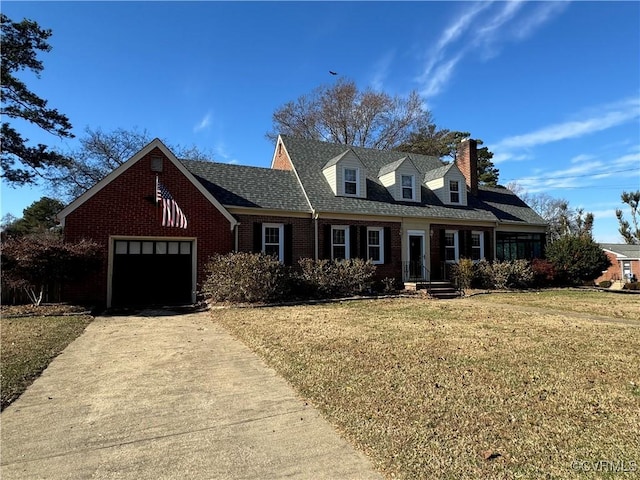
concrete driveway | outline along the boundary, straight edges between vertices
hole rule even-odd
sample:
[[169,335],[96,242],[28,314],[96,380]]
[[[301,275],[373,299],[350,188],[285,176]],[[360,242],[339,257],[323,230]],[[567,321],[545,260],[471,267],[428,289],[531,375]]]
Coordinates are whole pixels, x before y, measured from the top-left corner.
[[316,410],[299,398],[289,385],[247,348],[210,319],[210,313],[173,315],[168,312],[149,312],[138,316],[98,317],[46,370],[23,395],[1,414],[1,479],[279,479],[380,479],[368,460],[337,435],[331,426],[321,418]]

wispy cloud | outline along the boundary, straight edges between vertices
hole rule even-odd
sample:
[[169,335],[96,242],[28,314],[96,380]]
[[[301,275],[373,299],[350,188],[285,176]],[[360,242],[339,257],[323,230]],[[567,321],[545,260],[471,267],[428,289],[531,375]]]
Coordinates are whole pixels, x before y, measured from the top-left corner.
[[205,114],[205,116],[194,126],[193,130],[195,134],[196,133],[206,129],[211,125],[211,113],[209,112]]
[[581,112],[576,116],[580,120],[569,120],[565,122],[549,125],[528,133],[507,137],[494,144],[489,146],[490,150],[497,153],[497,163],[508,160],[515,160],[522,155],[522,151],[541,145],[580,137],[612,128],[640,118],[640,97],[633,97],[591,109],[586,112]]
[[420,92],[426,99],[431,98],[442,92],[453,75],[458,64],[469,54],[476,54],[480,59],[485,61],[498,54],[505,43],[517,41],[521,41],[531,35],[543,24],[559,14],[566,8],[567,2],[554,2],[554,5],[549,5],[545,2],[526,2],[517,0],[506,2],[496,2],[490,1],[465,4],[466,10],[459,14],[454,21],[443,30],[433,48],[429,50],[420,74],[415,80],[421,85]]
[[617,189],[621,182],[640,182],[640,151],[616,156],[606,156],[598,157],[588,154],[582,154],[573,158],[569,167],[552,170],[537,170],[533,175],[516,179],[516,183],[529,193],[545,192],[554,189],[566,189],[585,188],[591,186],[595,188],[602,188],[602,179],[611,179],[615,184]]
[[391,51],[382,56],[376,63],[374,67],[374,71],[373,76],[370,83],[372,88],[377,91],[382,91],[384,88],[384,82],[388,74],[393,60],[395,56],[395,52]]

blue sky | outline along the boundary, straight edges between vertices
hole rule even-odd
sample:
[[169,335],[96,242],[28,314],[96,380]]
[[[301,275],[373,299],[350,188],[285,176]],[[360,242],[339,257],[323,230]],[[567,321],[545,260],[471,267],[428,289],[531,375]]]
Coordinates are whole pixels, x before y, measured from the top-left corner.
[[[620,206],[620,192],[640,189],[640,2],[18,2],[4,1],[2,11],[15,21],[27,17],[52,30],[52,51],[41,56],[45,67],[40,78],[24,75],[29,87],[70,118],[78,137],[86,127],[109,130],[136,127],[173,144],[195,145],[214,154],[215,161],[269,167],[274,148],[264,135],[272,126],[271,113],[287,102],[335,80],[328,70],[354,81],[362,89],[369,87],[402,96],[417,90],[440,127],[471,132],[492,150],[502,185],[514,179],[532,193],[544,192],[595,214],[594,237],[600,242],[620,242],[614,211]],[[12,188],[2,184],[2,214],[22,215],[22,210],[45,193],[42,188]],[[74,147],[77,140],[62,140],[25,125],[15,124],[28,139],[61,148]]]

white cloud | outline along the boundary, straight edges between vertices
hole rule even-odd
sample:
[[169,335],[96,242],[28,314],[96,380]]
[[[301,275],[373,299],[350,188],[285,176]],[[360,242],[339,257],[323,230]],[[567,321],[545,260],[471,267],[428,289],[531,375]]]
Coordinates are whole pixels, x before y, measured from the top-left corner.
[[[453,75],[457,66],[464,57],[471,53],[477,53],[481,61],[485,61],[499,53],[503,44],[510,41],[520,41],[532,34],[539,27],[563,10],[566,6],[550,6],[543,2],[526,2],[518,0],[505,2],[474,2],[442,31],[434,47],[430,49],[421,72],[416,80],[420,85],[419,90],[426,99],[435,96],[444,89]],[[518,28],[508,28],[510,24],[518,24]]]
[[[581,112],[575,116],[581,120],[571,120],[546,126],[528,133],[507,137],[490,146],[490,150],[495,152],[500,161],[513,160],[519,155],[519,151],[525,150],[541,145],[581,137],[612,128],[636,120],[640,117],[640,97],[633,97],[594,108],[590,108],[587,112]],[[572,161],[580,162],[585,159],[576,157]],[[630,159],[638,158],[631,154]]]
[[384,81],[388,75],[388,73],[395,55],[395,52],[389,52],[381,57],[375,65],[374,70],[373,77],[370,83],[373,89],[377,91],[382,91],[383,87]]
[[196,133],[208,128],[211,124],[211,114],[209,111],[200,121],[200,122],[195,125],[193,129],[194,133]]

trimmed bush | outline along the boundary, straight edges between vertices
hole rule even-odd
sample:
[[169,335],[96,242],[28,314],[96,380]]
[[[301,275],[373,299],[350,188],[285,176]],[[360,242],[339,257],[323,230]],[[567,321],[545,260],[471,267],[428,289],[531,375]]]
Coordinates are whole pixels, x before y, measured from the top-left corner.
[[356,295],[370,290],[376,268],[371,262],[360,259],[354,259],[337,261],[325,260],[315,260],[306,258],[299,260],[300,272],[296,274],[296,287],[303,295],[323,298]]
[[629,282],[631,283],[626,283],[623,288],[626,290],[634,290],[632,291],[640,290],[640,282]]
[[533,271],[528,261],[524,260],[502,261],[489,262],[484,260],[477,263],[475,267],[475,282],[483,288],[495,289],[518,288],[528,288],[533,284],[534,276]]
[[203,292],[205,296],[217,302],[248,303],[254,303],[281,300],[287,292],[288,276],[287,268],[274,257],[261,253],[247,253],[237,252],[212,257],[205,267],[208,276],[203,286]]
[[610,288],[613,282],[606,280],[604,281],[599,282],[599,287],[604,288]]

